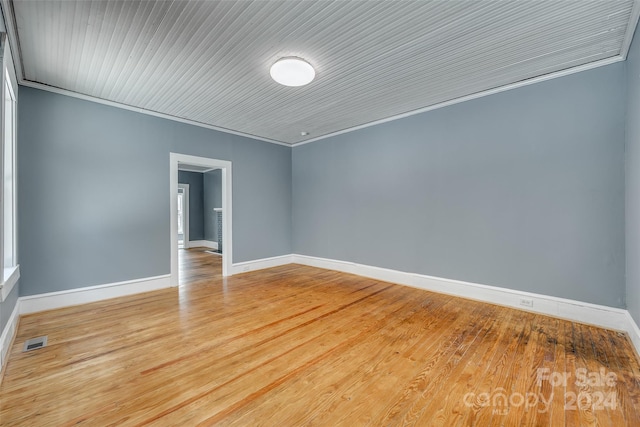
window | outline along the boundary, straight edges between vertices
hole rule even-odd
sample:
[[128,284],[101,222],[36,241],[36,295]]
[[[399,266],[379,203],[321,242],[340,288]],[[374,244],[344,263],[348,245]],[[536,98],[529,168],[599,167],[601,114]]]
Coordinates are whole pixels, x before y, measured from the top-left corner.
[[17,111],[17,87],[11,52],[8,46],[6,35],[2,33],[0,40],[4,54],[2,58],[2,104],[2,110],[0,116],[2,127],[0,134],[2,146],[0,150],[1,156],[1,173],[2,183],[0,184],[1,194],[2,215],[0,235],[3,243],[0,247],[3,273],[3,279],[0,285],[0,301],[6,299],[20,276],[17,255],[17,227],[16,223],[17,195],[16,185],[17,181],[16,169]]
[[184,221],[183,220],[183,198],[184,194],[182,189],[179,189],[178,192],[178,234],[182,235],[183,233],[184,235],[183,225]]
[[4,104],[4,124],[3,147],[3,164],[4,168],[3,181],[3,236],[4,244],[3,248],[4,262],[4,268],[13,267],[16,265],[15,200],[15,181],[14,177],[15,165],[16,127],[16,103],[15,94],[11,86],[11,81],[7,71],[5,71]]

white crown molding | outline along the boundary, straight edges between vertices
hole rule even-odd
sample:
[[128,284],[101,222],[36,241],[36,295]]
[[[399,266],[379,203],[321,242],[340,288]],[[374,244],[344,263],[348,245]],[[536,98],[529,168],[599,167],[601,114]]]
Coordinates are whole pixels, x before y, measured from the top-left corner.
[[25,80],[20,75],[18,84],[84,100],[166,119],[257,140],[288,147],[295,147],[381,124],[397,120],[479,98],[562,77],[623,61],[627,58],[619,55],[613,57],[560,71],[521,81],[476,93],[407,112],[327,134],[296,143],[291,144],[215,126],[154,111],[106,100],[35,82]]
[[624,37],[620,55],[624,60],[626,60],[638,23],[640,16],[640,0],[634,0],[631,12],[629,23]]
[[617,56],[548,74],[491,89],[443,102],[408,112],[345,129],[313,138],[300,142],[292,144],[291,147],[296,147],[362,129],[381,124],[397,120],[460,103],[487,96],[530,85],[554,79],[608,65],[625,60],[621,55]]
[[102,99],[35,82],[25,80],[20,76],[19,84],[25,86],[47,91],[84,100],[140,113],[209,129],[288,147],[296,147],[377,125],[397,120],[479,98],[534,84],[612,64],[618,62],[623,61],[627,58],[620,55],[610,58],[529,79],[446,101],[419,109],[334,132],[296,143],[291,144],[215,126],[158,112]]
[[[11,315],[0,336],[0,372],[4,373],[4,369],[9,351],[14,342],[19,321],[20,302],[18,300],[15,305]],[[0,375],[0,383],[2,379]]]
[[[638,353],[640,353],[640,331],[627,310],[573,300],[492,286],[388,269],[344,261],[294,254],[292,258],[293,263],[344,272],[348,273],[426,290],[518,309],[615,330],[627,332]],[[532,300],[533,307],[523,307],[520,303],[522,299]]]
[[124,296],[167,288],[171,287],[170,274],[158,276],[138,279],[107,284],[73,289],[63,291],[39,294],[19,298],[20,314],[26,314],[83,304]]
[[274,140],[233,130],[215,126],[192,120],[178,117],[167,114],[132,106],[103,99],[43,84],[26,80],[20,77],[19,84],[23,86],[30,87],[67,96],[105,105],[165,119],[226,133],[283,146],[290,147],[292,145]]

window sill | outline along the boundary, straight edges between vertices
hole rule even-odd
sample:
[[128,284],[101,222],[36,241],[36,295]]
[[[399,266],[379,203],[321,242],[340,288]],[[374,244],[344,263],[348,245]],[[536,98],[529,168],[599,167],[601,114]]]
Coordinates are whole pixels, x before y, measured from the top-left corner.
[[20,276],[19,264],[18,266],[7,268],[4,269],[4,275],[2,284],[0,284],[0,302],[4,301],[8,296],[17,282]]

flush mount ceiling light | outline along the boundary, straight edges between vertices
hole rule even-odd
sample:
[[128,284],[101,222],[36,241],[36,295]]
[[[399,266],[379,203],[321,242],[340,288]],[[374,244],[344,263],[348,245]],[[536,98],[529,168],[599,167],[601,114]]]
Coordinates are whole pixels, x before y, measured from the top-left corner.
[[296,87],[305,85],[311,82],[315,77],[315,70],[309,63],[302,59],[297,57],[286,57],[280,59],[273,64],[270,70],[270,75],[276,82],[286,86]]

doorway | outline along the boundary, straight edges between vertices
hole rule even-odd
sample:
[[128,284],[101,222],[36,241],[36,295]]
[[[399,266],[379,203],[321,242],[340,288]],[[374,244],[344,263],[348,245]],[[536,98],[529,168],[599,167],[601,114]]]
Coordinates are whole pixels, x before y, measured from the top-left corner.
[[[179,286],[178,243],[179,239],[178,228],[178,172],[181,165],[220,170],[221,180],[221,227],[222,234],[224,241],[224,249],[222,253],[222,276],[230,276],[232,272],[233,238],[232,233],[232,163],[228,161],[194,156],[176,153],[170,153],[170,205],[171,265],[171,286]],[[186,239],[184,244],[188,245],[190,240]]]

